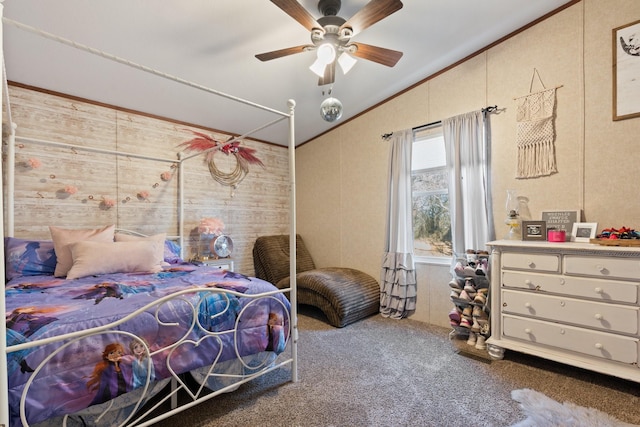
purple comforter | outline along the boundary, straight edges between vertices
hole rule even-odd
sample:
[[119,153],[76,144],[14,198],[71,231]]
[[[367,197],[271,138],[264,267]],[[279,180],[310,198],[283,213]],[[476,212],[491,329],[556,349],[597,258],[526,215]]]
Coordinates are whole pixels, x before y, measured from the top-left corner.
[[[147,382],[165,378],[236,357],[268,351],[279,353],[283,351],[289,330],[289,301],[281,294],[255,300],[241,296],[274,291],[275,287],[268,282],[215,268],[180,265],[155,274],[112,274],[72,280],[59,279],[52,276],[25,276],[16,278],[6,285],[7,341],[9,346],[102,326],[122,319],[129,314],[171,294],[188,289],[193,291],[172,299],[149,307],[137,315],[108,330],[85,337],[9,352],[8,359],[9,393],[11,418],[18,426],[20,398],[27,384],[26,415],[30,423],[74,412],[144,386]],[[232,290],[242,295],[224,295],[216,290]],[[186,341],[176,345],[185,336]]]

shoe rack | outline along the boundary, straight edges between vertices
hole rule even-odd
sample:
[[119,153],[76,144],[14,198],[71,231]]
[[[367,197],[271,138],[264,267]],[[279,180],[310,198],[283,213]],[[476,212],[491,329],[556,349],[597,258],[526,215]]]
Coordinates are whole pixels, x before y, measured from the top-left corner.
[[449,284],[451,291],[450,298],[454,306],[449,313],[450,323],[453,329],[449,337],[466,338],[468,345],[473,346],[478,350],[486,350],[486,340],[490,335],[489,307],[490,271],[489,253],[483,250],[467,249],[464,257],[458,259],[454,267],[453,276]]

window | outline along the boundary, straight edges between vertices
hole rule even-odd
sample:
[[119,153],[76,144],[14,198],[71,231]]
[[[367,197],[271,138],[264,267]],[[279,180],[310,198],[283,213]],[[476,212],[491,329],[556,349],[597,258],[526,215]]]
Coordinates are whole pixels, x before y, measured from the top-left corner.
[[412,154],[412,209],[414,240],[414,255],[417,261],[443,263],[448,263],[452,255],[451,226],[446,158],[442,126],[437,125],[415,133]]

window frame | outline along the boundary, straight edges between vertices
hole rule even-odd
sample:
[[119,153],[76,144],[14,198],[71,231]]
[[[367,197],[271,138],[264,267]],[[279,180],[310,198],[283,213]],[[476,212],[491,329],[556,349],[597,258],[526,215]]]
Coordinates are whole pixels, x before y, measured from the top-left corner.
[[[413,138],[413,144],[419,143],[422,140],[432,137],[436,135],[442,138],[444,144],[442,124],[438,122],[419,129],[421,130],[414,131]],[[420,264],[445,265],[450,265],[454,256],[416,256],[414,252],[414,262]],[[414,173],[422,173],[425,171],[429,171],[439,173],[443,171],[447,172],[447,165],[446,164],[428,168],[418,169],[414,170],[412,164],[411,175],[413,178]],[[412,189],[411,195],[412,199],[412,204],[414,199],[413,187]],[[412,221],[412,234],[414,229],[414,225]],[[448,184],[447,185],[447,194],[449,193]],[[414,249],[415,247],[415,240],[414,242]]]

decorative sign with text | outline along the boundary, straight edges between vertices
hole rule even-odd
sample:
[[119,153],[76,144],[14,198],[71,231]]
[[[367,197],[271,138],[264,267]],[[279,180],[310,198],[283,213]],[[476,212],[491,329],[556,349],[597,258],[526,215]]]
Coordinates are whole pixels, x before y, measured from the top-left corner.
[[571,235],[574,223],[581,222],[581,210],[574,210],[572,211],[542,211],[542,220],[546,222],[546,226],[547,230],[551,229],[562,230],[566,231],[566,240],[571,241]]

